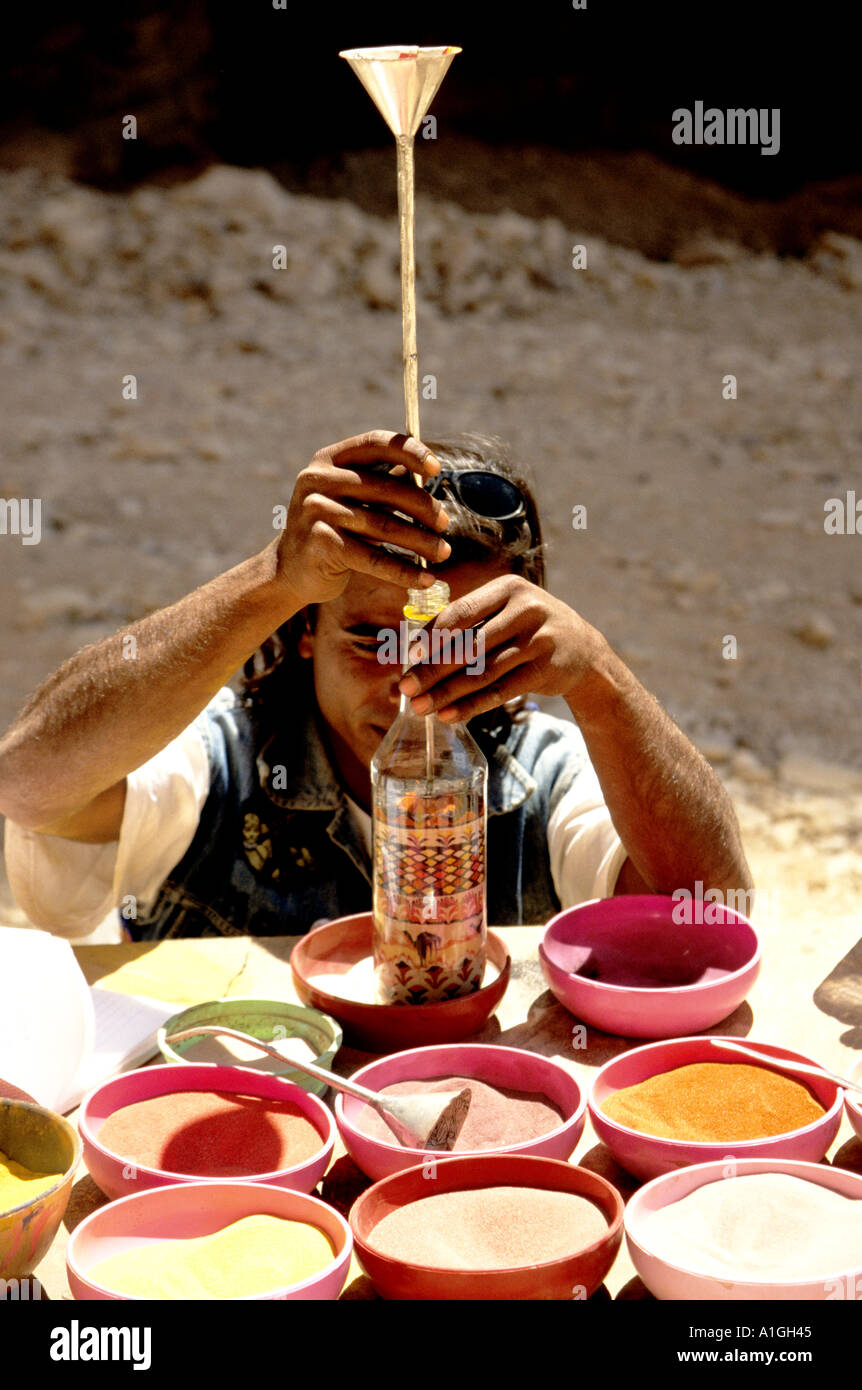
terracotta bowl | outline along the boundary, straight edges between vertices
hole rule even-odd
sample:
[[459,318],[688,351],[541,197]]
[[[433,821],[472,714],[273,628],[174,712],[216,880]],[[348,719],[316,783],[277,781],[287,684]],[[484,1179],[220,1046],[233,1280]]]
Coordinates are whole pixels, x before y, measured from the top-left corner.
[[125,1106],[157,1096],[195,1090],[227,1092],[293,1102],[320,1133],[320,1151],[302,1163],[290,1167],[243,1176],[239,1181],[269,1184],[306,1193],[311,1192],[327,1168],[334,1148],[335,1125],[330,1111],[316,1096],[282,1077],[240,1067],[207,1064],[179,1066],[168,1063],[122,1074],[98,1086],[84,1098],[78,1120],[86,1166],[97,1185],[111,1198],[126,1197],[130,1192],[189,1182],[216,1184],[224,1178],[202,1178],[135,1164],[127,1157],[117,1154],[100,1142],[99,1133],[108,1116]]
[[389,1005],[344,999],[318,982],[322,975],[340,976],[372,954],[373,919],[370,912],[341,918],[316,929],[296,943],[290,958],[295,988],[302,1002],[337,1018],[345,1029],[349,1043],[364,1050],[382,1053],[420,1045],[459,1041],[479,1031],[500,1003],[510,979],[511,961],[502,939],[492,931],[488,932],[487,955],[496,977],[473,994],[449,1001],[422,1005]]
[[[607,1145],[617,1162],[636,1177],[647,1179],[687,1166],[734,1156],[738,1158],[775,1158],[819,1162],[828,1150],[840,1126],[843,1094],[835,1082],[809,1077],[804,1082],[825,1110],[825,1115],[805,1127],[763,1139],[707,1143],[672,1140],[644,1134],[613,1121],[600,1109],[604,1101],[617,1091],[655,1075],[698,1062],[756,1063],[737,1054],[711,1046],[711,1039],[698,1037],[649,1044],[624,1053],[603,1066],[595,1077],[588,1104],[592,1124],[599,1138]],[[780,1058],[818,1065],[806,1056],[780,1046],[746,1039],[753,1047]],[[714,1042],[738,1040],[715,1038]]]
[[82,1145],[74,1127],[59,1114],[29,1102],[8,1098],[0,1100],[0,1150],[10,1159],[37,1172],[60,1174],[53,1186],[39,1195],[0,1213],[0,1279],[12,1279],[28,1275],[46,1254],[58,1230],[67,1206],[76,1170],[81,1159]]
[[96,1263],[149,1241],[184,1239],[207,1236],[250,1215],[265,1214],[315,1225],[330,1237],[336,1252],[330,1265],[301,1283],[286,1285],[256,1295],[236,1295],[240,1300],[337,1300],[347,1278],[353,1244],[352,1235],[346,1221],[332,1207],[309,1195],[257,1183],[231,1181],[206,1183],[194,1182],[137,1192],[96,1210],[73,1230],[67,1249],[67,1269],[70,1288],[76,1299],[142,1301],[100,1284],[89,1272]]
[[[856,1134],[862,1139],[862,1093],[846,1090],[845,1095],[845,1106],[847,1115]],[[849,1080],[862,1084],[862,1058],[846,1073]]]
[[[570,1164],[546,1158],[499,1154],[457,1157],[439,1165],[432,1183],[421,1164],[376,1183],[358,1198],[349,1215],[357,1256],[377,1292],[388,1300],[568,1300],[586,1298],[600,1286],[614,1262],[621,1243],[624,1210],[621,1197],[614,1187],[598,1175]],[[375,1252],[367,1241],[377,1223],[393,1210],[433,1194],[496,1186],[525,1186],[573,1193],[594,1200],[608,1220],[608,1231],[599,1241],[574,1255],[524,1267],[481,1271],[434,1268],[393,1259]]]
[[[352,1079],[374,1091],[399,1081],[428,1079],[451,1075],[469,1077],[516,1090],[542,1092],[560,1108],[564,1118],[556,1128],[539,1137],[512,1146],[476,1152],[474,1156],[493,1153],[523,1154],[566,1160],[575,1149],[586,1122],[586,1097],[572,1075],[559,1063],[544,1056],[516,1048],[481,1044],[455,1044],[410,1050],[370,1063],[355,1073]],[[364,1133],[356,1124],[365,1102],[340,1093],[335,1100],[335,1115],[341,1137],[352,1158],[367,1176],[377,1180],[422,1163],[428,1152],[400,1146],[395,1139],[389,1144]],[[452,1154],[437,1154],[439,1160],[451,1161]]]
[[[711,903],[681,902],[670,897],[638,895],[606,899],[568,909],[551,919],[538,950],[546,983],[560,1003],[583,1022],[609,1033],[631,1037],[664,1038],[702,1032],[729,1016],[747,996],[760,970],[761,948],[754,926],[740,913]],[[686,909],[691,921],[678,920]]]
[[[625,1215],[627,1243],[633,1264],[647,1288],[658,1298],[664,1300],[834,1300],[862,1298],[862,1250],[852,1269],[835,1272],[827,1278],[778,1282],[774,1280],[752,1280],[750,1275],[735,1281],[701,1273],[687,1260],[674,1265],[650,1250],[649,1214],[682,1199],[706,1183],[734,1179],[727,1176],[727,1162],[723,1161],[699,1164],[660,1176],[643,1187],[629,1200]],[[740,1177],[768,1172],[788,1174],[862,1201],[862,1175],[816,1163],[771,1159],[740,1159],[735,1166],[735,1175]]]

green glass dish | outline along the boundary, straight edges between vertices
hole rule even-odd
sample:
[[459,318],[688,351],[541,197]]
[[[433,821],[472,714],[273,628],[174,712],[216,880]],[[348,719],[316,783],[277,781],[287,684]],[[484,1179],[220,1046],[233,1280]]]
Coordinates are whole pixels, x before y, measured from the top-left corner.
[[315,1053],[310,1060],[329,1070],[342,1043],[343,1031],[338,1022],[329,1015],[308,1007],[274,1000],[236,998],[195,1005],[172,1017],[157,1032],[157,1043],[165,1060],[174,1063],[194,1063],[210,1061],[268,1071],[286,1078],[317,1095],[323,1095],[328,1089],[325,1084],[295,1069],[287,1058],[283,1066],[261,1053],[255,1058],[241,1059],[231,1054],[231,1049],[238,1045],[227,1039],[205,1036],[183,1040],[172,1046],[165,1040],[173,1033],[188,1028],[205,1025],[229,1027],[271,1044],[290,1038],[302,1039]]

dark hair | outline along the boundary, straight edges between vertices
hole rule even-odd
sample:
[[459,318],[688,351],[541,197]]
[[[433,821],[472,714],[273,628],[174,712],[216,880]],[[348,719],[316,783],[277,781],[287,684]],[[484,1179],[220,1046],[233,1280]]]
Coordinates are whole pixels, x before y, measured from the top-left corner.
[[[423,440],[446,468],[457,472],[483,470],[499,473],[517,486],[525,500],[526,516],[505,522],[480,517],[461,505],[449,491],[443,500],[451,522],[445,534],[453,553],[444,564],[435,565],[435,572],[445,579],[447,570],[465,562],[493,558],[508,560],[511,571],[542,587],[546,587],[544,552],[539,515],[528,474],[513,463],[504,444],[498,438],[465,432],[439,441]],[[311,605],[296,614],[259,647],[244,665],[241,691],[256,722],[272,728],[274,711],[285,708],[283,701],[291,685],[302,679],[309,665],[298,654],[298,644],[303,631],[315,629],[318,605]],[[525,704],[521,699],[512,713],[517,717]],[[403,554],[398,548],[385,546],[394,553]]]

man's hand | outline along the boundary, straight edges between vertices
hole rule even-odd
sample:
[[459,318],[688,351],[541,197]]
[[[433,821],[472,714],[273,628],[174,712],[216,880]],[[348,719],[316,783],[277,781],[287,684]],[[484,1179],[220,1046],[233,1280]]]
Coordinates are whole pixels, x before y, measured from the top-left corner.
[[[453,669],[453,664],[418,665],[400,681],[399,690],[412,697],[411,709],[418,714],[436,711],[444,721],[464,721],[528,692],[566,698],[593,666],[603,641],[600,634],[562,601],[520,576],[509,574],[495,579],[447,606],[435,619],[434,628],[453,630],[478,628],[477,639],[484,643],[484,670]],[[482,666],[481,661],[466,662],[466,666]]]
[[[297,478],[284,530],[278,545],[278,572],[295,608],[336,599],[346,588],[351,572],[368,574],[401,587],[423,587],[434,582],[433,573],[380,550],[379,542],[409,549],[432,563],[446,559],[452,550],[440,534],[449,523],[444,508],[409,477],[408,469],[421,480],[438,474],[441,466],[424,444],[409,437],[378,429],[321,449]],[[399,477],[367,466],[381,463],[406,470]],[[401,512],[413,520],[403,519],[394,513]]]
[[481,667],[480,661],[415,665],[399,684],[417,715],[436,711],[444,721],[463,721],[529,692],[564,697],[581,730],[614,823],[628,854],[614,891],[671,894],[679,888],[692,889],[695,883],[718,889],[750,889],[751,881],[732,804],[708,763],[610,647],[603,635],[564,603],[519,576],[507,575],[493,580],[451,604],[435,619],[435,628],[477,628],[484,638],[484,669],[471,672],[465,666]]

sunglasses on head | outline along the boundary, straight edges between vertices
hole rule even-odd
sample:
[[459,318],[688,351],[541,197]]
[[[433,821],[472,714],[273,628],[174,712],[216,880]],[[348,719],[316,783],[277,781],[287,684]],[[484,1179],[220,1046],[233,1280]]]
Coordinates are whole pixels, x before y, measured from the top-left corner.
[[443,488],[447,488],[462,505],[480,517],[501,522],[523,517],[526,513],[526,502],[519,488],[509,480],[497,473],[486,470],[455,471],[443,468],[440,473],[425,482],[425,489],[431,496],[438,497]]

